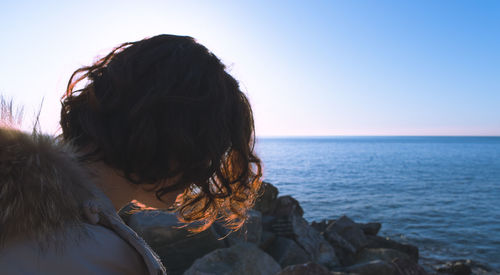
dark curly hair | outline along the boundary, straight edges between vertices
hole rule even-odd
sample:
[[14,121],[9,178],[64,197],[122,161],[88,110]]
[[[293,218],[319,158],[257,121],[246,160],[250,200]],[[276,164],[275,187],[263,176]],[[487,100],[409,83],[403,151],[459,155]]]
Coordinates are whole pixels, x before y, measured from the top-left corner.
[[[222,219],[229,228],[238,229],[246,219],[246,212],[253,204],[261,184],[261,162],[254,152],[255,135],[252,111],[247,98],[241,91],[237,81],[226,72],[224,64],[206,48],[189,36],[159,35],[147,39],[122,44],[90,66],[79,68],[72,74],[62,101],[61,119],[62,137],[82,152],[82,161],[101,161],[122,172],[124,177],[134,184],[153,183],[159,187],[154,193],[160,201],[162,196],[172,191],[185,190],[174,206],[181,221],[187,223],[197,222],[193,231],[205,230],[216,220]],[[178,178],[173,185],[165,186],[165,179]],[[84,88],[77,89],[77,84]]]

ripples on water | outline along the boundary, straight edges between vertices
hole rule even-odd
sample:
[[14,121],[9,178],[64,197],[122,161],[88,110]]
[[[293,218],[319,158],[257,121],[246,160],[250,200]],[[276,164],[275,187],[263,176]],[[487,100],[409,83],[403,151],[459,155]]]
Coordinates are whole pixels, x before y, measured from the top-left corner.
[[466,258],[488,263],[496,269],[500,269],[500,138],[496,137],[331,137],[327,138],[258,138],[256,149],[264,164],[264,179],[276,185],[282,195],[289,194],[298,199],[305,210],[306,220],[334,219],[344,214],[359,222],[377,221],[382,223],[381,235],[418,245],[422,256],[445,260]]

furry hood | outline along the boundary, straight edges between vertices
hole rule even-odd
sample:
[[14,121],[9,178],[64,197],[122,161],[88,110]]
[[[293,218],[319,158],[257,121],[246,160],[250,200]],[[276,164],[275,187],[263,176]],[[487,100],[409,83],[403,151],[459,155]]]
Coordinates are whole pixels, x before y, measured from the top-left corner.
[[76,155],[70,147],[58,141],[55,138],[35,133],[29,134],[3,124],[0,128],[0,248],[7,240],[18,237],[29,237],[39,242],[42,248],[65,239],[63,228],[73,227],[80,233],[84,234],[82,205],[85,201],[96,198],[87,173],[77,162]]

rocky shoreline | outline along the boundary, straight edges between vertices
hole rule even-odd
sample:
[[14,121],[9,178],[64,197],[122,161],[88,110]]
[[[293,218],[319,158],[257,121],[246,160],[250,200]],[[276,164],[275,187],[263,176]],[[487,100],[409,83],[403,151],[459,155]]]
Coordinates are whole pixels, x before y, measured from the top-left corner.
[[249,214],[249,219],[239,231],[231,233],[221,225],[216,223],[209,229],[198,234],[192,234],[177,221],[175,214],[162,211],[147,210],[129,214],[130,210],[138,207],[132,203],[120,211],[121,218],[143,238],[161,258],[166,267],[169,275],[248,274],[277,275],[330,274],[389,275],[406,274],[410,275],[431,274],[443,275],[448,274],[500,274],[487,266],[467,260],[440,262],[436,260],[419,261],[419,249],[411,244],[400,243],[378,235],[382,224],[376,222],[370,223],[356,223],[345,215],[335,220],[326,220],[309,223],[303,218],[304,211],[297,200],[290,196],[278,196],[278,189],[269,183],[263,183],[262,194]]

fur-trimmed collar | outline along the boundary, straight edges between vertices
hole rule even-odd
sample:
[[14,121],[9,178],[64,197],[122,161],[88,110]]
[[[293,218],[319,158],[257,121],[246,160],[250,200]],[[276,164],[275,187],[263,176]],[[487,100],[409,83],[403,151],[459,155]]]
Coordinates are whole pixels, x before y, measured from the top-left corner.
[[78,164],[75,153],[68,145],[58,142],[55,138],[35,133],[29,134],[13,128],[2,126],[0,130],[0,248],[4,245],[7,240],[18,237],[27,237],[35,240],[40,244],[42,249],[52,245],[58,245],[59,241],[65,241],[64,231],[69,227],[74,228],[74,232],[86,235],[83,224],[84,220],[81,206],[86,200],[95,199],[95,191],[91,185],[87,171]]

